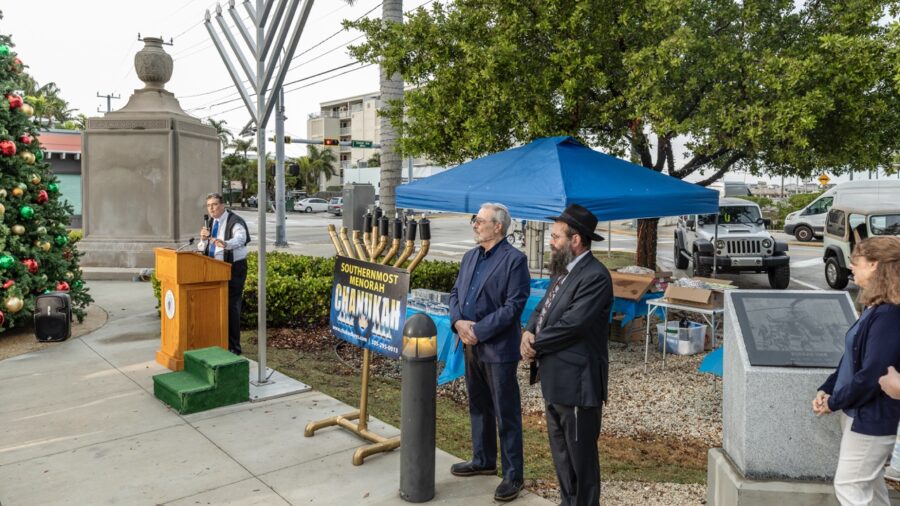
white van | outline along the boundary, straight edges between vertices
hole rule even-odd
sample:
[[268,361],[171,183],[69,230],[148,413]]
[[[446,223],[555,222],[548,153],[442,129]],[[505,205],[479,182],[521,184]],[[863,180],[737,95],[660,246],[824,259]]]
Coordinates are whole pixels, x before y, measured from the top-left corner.
[[900,202],[900,180],[868,180],[850,181],[838,184],[825,192],[805,207],[787,215],[785,219],[784,230],[786,234],[793,235],[800,241],[809,241],[814,238],[822,238],[825,225],[826,215],[833,205],[852,205],[860,203],[891,203]]

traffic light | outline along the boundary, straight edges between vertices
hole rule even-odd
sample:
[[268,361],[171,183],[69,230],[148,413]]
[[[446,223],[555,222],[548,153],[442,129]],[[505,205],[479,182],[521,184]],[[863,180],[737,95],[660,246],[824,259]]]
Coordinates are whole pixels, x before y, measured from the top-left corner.
[[333,139],[325,138],[323,142],[325,146],[336,146],[340,145],[340,141],[337,139]]

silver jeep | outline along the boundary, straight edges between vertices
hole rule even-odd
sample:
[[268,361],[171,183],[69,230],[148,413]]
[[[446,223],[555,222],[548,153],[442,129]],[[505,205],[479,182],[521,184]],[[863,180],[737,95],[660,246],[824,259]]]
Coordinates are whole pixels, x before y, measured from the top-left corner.
[[689,263],[693,264],[693,276],[709,277],[714,269],[719,273],[740,273],[744,272],[767,273],[770,286],[775,289],[786,289],[790,282],[790,262],[787,243],[778,241],[765,229],[770,222],[762,218],[758,205],[750,201],[734,198],[725,198],[719,200],[718,231],[716,235],[716,214],[683,216],[676,225],[674,250],[675,264],[678,269],[686,269]]

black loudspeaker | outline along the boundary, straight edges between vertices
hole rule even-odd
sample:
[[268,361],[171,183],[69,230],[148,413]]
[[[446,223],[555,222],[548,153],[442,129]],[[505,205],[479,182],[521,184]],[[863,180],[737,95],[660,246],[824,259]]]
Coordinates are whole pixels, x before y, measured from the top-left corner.
[[38,341],[43,342],[51,342],[64,341],[71,336],[72,313],[69,294],[63,292],[51,292],[37,297],[35,301],[34,320],[35,334]]

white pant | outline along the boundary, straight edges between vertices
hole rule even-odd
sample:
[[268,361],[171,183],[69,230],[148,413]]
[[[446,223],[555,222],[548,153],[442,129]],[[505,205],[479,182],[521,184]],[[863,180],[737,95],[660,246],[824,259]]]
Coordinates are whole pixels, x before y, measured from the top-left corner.
[[870,436],[856,433],[851,431],[853,419],[841,412],[840,417],[843,434],[841,440],[839,462],[835,473],[834,486],[837,499],[844,506],[868,506],[873,505],[890,506],[887,488],[883,476],[885,463],[890,456],[895,442],[895,436]]

